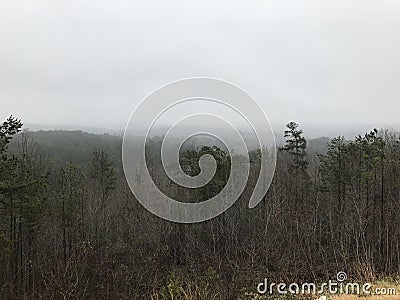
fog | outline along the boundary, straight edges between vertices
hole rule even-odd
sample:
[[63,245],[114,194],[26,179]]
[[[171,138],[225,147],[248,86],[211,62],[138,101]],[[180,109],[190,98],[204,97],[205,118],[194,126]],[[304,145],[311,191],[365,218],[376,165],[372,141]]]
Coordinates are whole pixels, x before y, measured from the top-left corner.
[[46,0],[30,1],[0,0],[0,98],[2,119],[13,113],[25,122],[36,128],[102,128],[106,130],[122,130],[135,106],[148,94],[166,83],[184,78],[201,76],[219,78],[237,84],[258,100],[266,112],[275,130],[279,131],[287,121],[295,120],[313,135],[328,135],[346,131],[357,131],[371,126],[400,128],[398,114],[400,107],[400,1],[209,1],[96,1]]

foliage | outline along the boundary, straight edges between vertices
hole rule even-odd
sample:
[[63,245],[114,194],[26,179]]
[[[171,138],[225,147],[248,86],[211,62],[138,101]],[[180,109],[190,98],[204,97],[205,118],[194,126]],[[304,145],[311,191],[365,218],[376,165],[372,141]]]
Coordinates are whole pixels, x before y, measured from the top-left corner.
[[306,159],[306,155],[307,155],[306,151],[307,145],[306,139],[302,135],[303,131],[298,128],[298,124],[295,122],[291,122],[286,125],[287,127],[284,133],[284,136],[287,137],[286,144],[282,150],[286,151],[292,156],[293,160],[293,165],[296,170],[300,170],[301,172],[305,173],[308,163]]
[[[0,126],[1,159],[0,164],[0,298],[11,299],[291,299],[277,296],[266,297],[256,294],[257,282],[266,277],[285,282],[307,282],[334,279],[338,270],[345,270],[356,280],[396,277],[400,269],[400,219],[398,213],[400,209],[400,140],[397,132],[374,130],[347,142],[341,135],[331,140],[306,141],[297,123],[291,122],[285,132],[286,144],[278,154],[276,174],[264,201],[250,211],[247,207],[254,183],[258,180],[261,148],[250,151],[250,174],[247,187],[237,202],[219,217],[199,224],[177,224],[164,221],[152,215],[134,199],[121,171],[120,150],[121,137],[62,131],[36,132],[19,132],[22,125],[18,119],[11,117]],[[173,184],[166,175],[160,162],[161,137],[147,141],[146,157],[152,177],[159,188],[179,201],[203,201],[218,193],[230,177],[231,160],[241,157],[215,146],[185,148],[180,154],[180,164],[186,173],[193,176],[200,172],[199,159],[205,154],[211,154],[217,163],[216,175],[207,185],[198,189],[184,189]]]

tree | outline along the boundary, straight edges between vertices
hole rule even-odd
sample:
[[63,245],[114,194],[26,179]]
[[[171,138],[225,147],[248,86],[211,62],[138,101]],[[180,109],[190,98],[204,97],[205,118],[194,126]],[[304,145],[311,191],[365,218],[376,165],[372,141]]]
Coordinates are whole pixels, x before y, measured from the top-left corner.
[[[290,166],[288,178],[290,178],[289,183],[289,188],[293,189],[294,199],[294,206],[291,210],[295,210],[299,209],[298,204],[300,200],[302,206],[305,194],[307,190],[309,177],[307,171],[308,161],[306,160],[307,154],[306,150],[307,146],[306,140],[303,136],[303,131],[297,127],[300,126],[295,122],[291,122],[286,125],[288,127],[284,132],[284,136],[287,137],[285,146],[281,150],[289,154]],[[297,211],[291,213],[297,214]]]
[[294,122],[291,122],[286,125],[287,128],[284,132],[284,137],[287,137],[286,144],[283,148],[284,151],[288,152],[291,156],[293,160],[293,166],[295,169],[304,173],[306,172],[308,163],[306,159],[307,154],[306,150],[307,144],[306,139],[302,135],[303,131],[298,128],[298,124]]
[[22,125],[21,121],[11,116],[0,127],[0,154],[2,158],[0,165],[0,211],[4,212],[0,228],[0,235],[8,239],[1,244],[7,244],[9,248],[1,250],[11,253],[8,260],[7,267],[8,275],[11,276],[24,291],[31,288],[33,279],[32,263],[36,254],[36,233],[41,223],[41,219],[46,198],[47,176],[36,159],[38,154],[35,147],[31,142],[26,134],[21,134],[18,146],[19,151],[18,156],[9,157],[7,153],[8,145],[12,137],[16,135],[21,129]]
[[331,140],[328,145],[328,150],[326,155],[319,155],[320,163],[320,170],[322,178],[323,187],[333,193],[336,193],[338,204],[338,213],[340,214],[342,209],[343,209],[342,205],[346,194],[346,184],[347,180],[346,173],[346,158],[347,148],[342,135]]
[[100,191],[101,207],[104,207],[108,198],[110,191],[114,189],[116,180],[113,165],[107,153],[101,150],[96,150],[93,154],[92,160],[90,164],[89,171],[90,176],[95,182],[96,186]]
[[9,158],[7,153],[8,145],[10,141],[14,135],[21,131],[22,125],[20,120],[11,116],[7,120],[0,125],[0,154],[1,158],[0,165],[0,194],[10,192],[18,188],[14,183],[12,179],[11,172],[14,168],[17,162],[16,158],[14,157]]
[[16,118],[11,115],[9,118],[0,125],[0,152],[3,157],[7,157],[6,151],[8,145],[10,141],[14,135],[21,131],[22,125],[21,121],[17,118]]
[[71,163],[68,163],[65,167],[61,168],[59,176],[58,189],[58,193],[61,203],[58,216],[61,221],[63,252],[64,262],[65,264],[71,255],[72,249],[78,238],[82,236],[83,232],[82,225],[84,218],[85,204],[84,206],[85,189],[82,171]]
[[217,165],[217,169],[216,173],[211,181],[203,188],[199,188],[198,199],[203,201],[211,198],[215,195],[219,193],[225,185],[229,178],[231,162],[229,153],[223,150],[216,146],[208,147],[210,146],[204,146],[198,151],[191,149],[187,150],[180,155],[180,162],[183,169],[191,176],[195,176],[200,173],[199,160],[201,156],[208,154],[213,156],[216,161]]
[[[101,221],[101,227],[104,227],[104,223],[107,222],[106,209],[108,203],[110,192],[115,189],[116,179],[113,164],[109,157],[107,153],[101,150],[97,150],[93,153],[93,157],[89,165],[89,176],[93,184],[93,194],[95,198],[92,209],[94,209],[94,216],[95,235],[97,239],[99,237],[100,223]],[[103,239],[105,235],[104,229],[101,232]]]

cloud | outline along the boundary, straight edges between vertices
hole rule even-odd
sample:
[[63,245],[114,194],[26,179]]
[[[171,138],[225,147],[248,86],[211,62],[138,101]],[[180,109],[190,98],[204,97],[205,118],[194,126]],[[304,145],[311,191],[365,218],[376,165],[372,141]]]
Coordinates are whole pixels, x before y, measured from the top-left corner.
[[194,76],[208,76],[229,80],[247,90],[261,102],[273,123],[281,124],[293,119],[309,124],[350,125],[364,123],[398,126],[400,88],[400,4],[393,1],[216,1],[207,0],[195,2],[181,1],[70,1],[38,1],[3,1],[0,8],[0,95],[3,117],[11,113],[22,116],[27,122],[45,124],[95,126],[122,126],[128,119],[130,112],[143,97],[153,90],[171,81]]

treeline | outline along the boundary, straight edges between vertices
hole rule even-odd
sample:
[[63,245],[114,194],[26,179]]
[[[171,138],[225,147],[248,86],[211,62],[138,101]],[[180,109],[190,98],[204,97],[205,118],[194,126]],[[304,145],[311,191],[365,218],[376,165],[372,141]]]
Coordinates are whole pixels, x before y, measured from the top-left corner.
[[[45,140],[44,133],[30,135],[21,131],[22,123],[11,116],[0,128],[0,297],[7,299],[239,299],[254,299],[245,292],[255,292],[257,284],[265,278],[293,281],[308,281],[332,279],[338,271],[345,271],[355,279],[371,279],[400,274],[400,137],[396,132],[374,130],[351,141],[338,137],[331,140],[320,155],[311,150],[297,124],[290,122],[285,132],[286,142],[279,152],[274,180],[264,200],[254,210],[246,208],[253,188],[257,180],[260,163],[260,149],[249,153],[251,164],[250,177],[245,191],[233,207],[215,219],[203,223],[188,225],[171,223],[160,219],[147,212],[134,198],[121,172],[120,139],[105,135],[97,139],[80,132],[78,142],[75,135],[58,141],[57,132],[53,132],[51,139]],[[184,150],[180,155],[182,168],[190,175],[199,174],[198,161],[203,154],[212,154],[218,162],[217,174],[210,183],[199,189],[184,189],[171,183],[165,174],[159,161],[160,138],[147,144],[148,168],[159,188],[177,199],[189,201],[203,201],[218,193],[227,181],[233,155],[217,147],[202,147]],[[69,150],[58,147],[66,144],[72,145]]]
[[[63,164],[66,162],[71,162],[77,166],[83,167],[87,165],[91,158],[92,154],[95,149],[100,149],[107,153],[110,158],[116,163],[120,162],[122,147],[122,137],[117,135],[106,134],[93,134],[76,130],[72,131],[62,130],[49,130],[47,131],[26,131],[24,136],[29,138],[31,142],[37,145],[40,145],[40,153],[42,157],[51,160],[53,164]],[[18,149],[22,135],[17,135],[10,141],[9,148],[9,154],[18,154]]]

